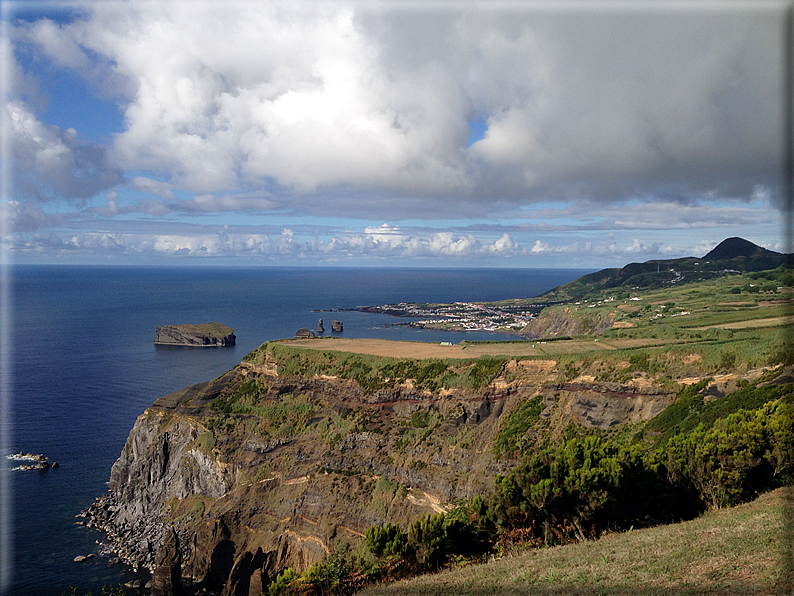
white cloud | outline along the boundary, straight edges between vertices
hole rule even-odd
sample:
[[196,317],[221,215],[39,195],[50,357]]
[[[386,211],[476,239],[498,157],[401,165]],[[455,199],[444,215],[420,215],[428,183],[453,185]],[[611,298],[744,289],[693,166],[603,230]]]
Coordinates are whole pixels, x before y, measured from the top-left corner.
[[56,66],[77,69],[84,69],[90,67],[90,60],[80,45],[79,40],[67,34],[53,21],[45,18],[32,23],[24,23],[20,26],[25,29],[28,39],[38,47]]
[[[384,203],[399,204],[404,197],[425,197],[434,213],[456,216],[461,210],[449,197],[465,197],[484,214],[495,204],[585,197],[602,203],[637,196],[644,202],[663,198],[679,204],[695,197],[758,196],[758,189],[774,189],[780,136],[777,70],[780,14],[766,6],[755,12],[712,7],[700,13],[675,9],[619,12],[537,11],[534,6],[462,10],[454,4],[413,11],[361,2],[286,2],[168,2],[86,3],[85,17],[63,26],[44,20],[20,28],[17,37],[58,65],[79,71],[99,85],[114,81],[124,110],[124,128],[114,136],[115,159],[127,169],[158,172],[175,189],[231,197],[242,192],[278,191],[307,212],[326,209],[329,189],[349,189],[357,193],[380,193]],[[489,125],[483,139],[467,149],[467,121],[482,115]],[[357,201],[331,196],[339,207],[357,213]]]
[[[228,225],[215,232],[150,233],[140,232],[83,232],[67,234],[61,239],[57,235],[17,234],[15,248],[19,252],[44,250],[73,252],[79,250],[97,255],[107,252],[143,255],[222,257],[247,256],[275,259],[283,257],[301,258],[308,257],[321,260],[333,260],[353,255],[365,258],[386,259],[409,259],[433,257],[448,257],[467,260],[495,256],[515,256],[521,253],[519,246],[506,233],[492,243],[482,242],[471,236],[458,236],[445,232],[422,236],[367,233],[361,234],[351,233],[322,240],[297,234],[291,229],[285,228],[278,234],[263,234],[238,231]],[[367,229],[382,230],[382,226]],[[35,226],[26,231],[35,232]]]
[[537,254],[547,252],[550,250],[549,244],[540,240],[537,240],[531,249],[532,254]]
[[492,254],[503,254],[507,255],[515,253],[519,247],[506,232],[496,241],[491,245],[486,246],[487,251]]
[[660,242],[655,242],[647,244],[646,243],[635,238],[632,242],[632,244],[625,249],[625,252],[631,254],[633,253],[638,254],[660,254],[662,246]]
[[149,178],[141,176],[137,176],[129,182],[129,186],[137,190],[141,190],[162,198],[171,199],[176,198],[169,183],[159,181]]
[[[468,261],[574,265],[705,252],[702,247],[751,228],[762,245],[779,246],[779,92],[780,4],[737,10],[715,3],[700,11],[679,10],[678,5],[603,11],[576,4],[576,10],[542,10],[533,3],[490,6],[435,3],[426,6],[322,0],[308,4],[291,0],[218,2],[167,0],[160,2],[84,2],[66,24],[44,19],[10,24],[11,39],[0,39],[14,81],[1,115],[13,149],[13,202],[8,204],[19,250],[140,255],[248,256],[276,261],[281,258]],[[124,117],[102,142],[89,142],[68,115],[82,108],[78,91],[53,96],[51,75],[84,76],[87,90],[117,103]],[[469,122],[481,119],[488,125],[482,138],[468,148]],[[212,221],[247,222],[221,231]]]
[[395,247],[405,243],[409,238],[400,232],[399,227],[384,223],[380,226],[365,227],[365,233],[366,237],[372,240],[376,243],[384,243],[389,246]]

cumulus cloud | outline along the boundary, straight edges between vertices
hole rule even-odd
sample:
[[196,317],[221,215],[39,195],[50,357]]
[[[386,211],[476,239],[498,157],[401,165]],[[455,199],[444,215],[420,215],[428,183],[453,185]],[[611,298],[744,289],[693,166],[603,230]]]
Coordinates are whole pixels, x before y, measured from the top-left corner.
[[660,254],[662,246],[660,242],[646,243],[635,238],[632,242],[632,244],[625,249],[625,253],[644,254]]
[[26,105],[18,101],[10,101],[3,106],[2,123],[8,132],[14,176],[15,193],[19,196],[43,201],[53,199],[89,199],[102,190],[114,187],[124,181],[122,170],[112,164],[106,148],[98,144],[80,140],[75,129],[62,130],[56,126],[43,124]]
[[39,208],[16,201],[10,201],[0,206],[2,210],[2,216],[6,218],[9,224],[10,231],[15,232],[30,232],[39,230],[52,220]]
[[547,252],[550,250],[549,244],[540,240],[537,240],[531,249],[531,253],[537,254]]
[[[240,193],[269,192],[286,196],[308,214],[335,208],[354,215],[366,199],[349,201],[328,192],[379,193],[383,207],[421,196],[433,215],[459,216],[462,204],[483,214],[506,201],[527,204],[551,197],[605,202],[629,199],[687,204],[697,199],[752,198],[761,187],[774,194],[780,142],[777,70],[781,11],[763,7],[756,11],[670,10],[558,12],[516,7],[461,11],[456,4],[412,11],[354,2],[287,2],[187,2],[173,0],[162,2],[86,3],[84,17],[62,26],[45,20],[21,28],[19,36],[56,65],[84,72],[94,79],[119,82],[125,127],[114,136],[113,155],[125,169],[159,172],[171,189],[189,190],[199,197],[186,208],[219,203],[218,210],[254,208]],[[468,122],[480,117],[488,124],[483,138],[468,148]],[[467,240],[458,238],[444,250],[467,252]],[[94,183],[70,191],[85,194],[103,185]]]
[[393,247],[405,243],[408,237],[401,233],[399,227],[384,223],[380,226],[365,227],[365,233],[366,237],[372,240],[376,243],[384,243],[389,246]]

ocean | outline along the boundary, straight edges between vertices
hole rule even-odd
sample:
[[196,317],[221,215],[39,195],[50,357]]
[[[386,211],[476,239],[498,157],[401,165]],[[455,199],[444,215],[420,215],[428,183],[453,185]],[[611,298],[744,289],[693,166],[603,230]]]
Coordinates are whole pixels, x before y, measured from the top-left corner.
[[[15,266],[12,270],[12,409],[9,453],[28,452],[44,454],[61,467],[44,471],[8,471],[18,463],[2,459],[12,486],[13,572],[9,594],[44,596],[70,594],[72,585],[82,594],[145,576],[101,556],[97,542],[104,537],[99,531],[77,525],[76,515],[106,490],[111,466],[119,455],[135,419],[159,397],[190,384],[212,379],[239,363],[245,355],[265,341],[293,336],[298,327],[316,328],[321,317],[329,330],[331,318],[344,321],[343,336],[436,342],[469,339],[512,339],[516,337],[483,332],[455,333],[383,325],[406,320],[354,311],[333,312],[329,310],[407,301],[424,302],[484,301],[535,296],[590,271],[569,269],[386,269],[336,268],[158,268]],[[181,348],[153,346],[156,326],[217,321],[235,329],[237,346],[229,348]],[[98,554],[82,563],[73,562],[76,555]]]

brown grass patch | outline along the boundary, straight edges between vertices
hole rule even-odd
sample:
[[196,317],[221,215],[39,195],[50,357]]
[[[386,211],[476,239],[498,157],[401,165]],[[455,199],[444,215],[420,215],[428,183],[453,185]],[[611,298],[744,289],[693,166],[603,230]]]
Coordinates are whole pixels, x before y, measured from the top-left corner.
[[506,343],[501,342],[445,346],[435,343],[415,342],[362,338],[330,338],[278,340],[279,342],[294,346],[321,350],[340,351],[386,357],[425,359],[434,358],[475,359],[483,355],[524,357],[549,356],[626,348],[646,347],[682,343],[682,340],[645,338],[597,339],[583,339],[548,341],[534,340],[517,343],[512,342]]
[[794,325],[794,317],[790,316],[775,317],[760,319],[753,319],[728,323],[699,327],[693,327],[694,330],[705,330],[710,328],[729,329],[742,329],[764,327],[769,327],[789,325]]

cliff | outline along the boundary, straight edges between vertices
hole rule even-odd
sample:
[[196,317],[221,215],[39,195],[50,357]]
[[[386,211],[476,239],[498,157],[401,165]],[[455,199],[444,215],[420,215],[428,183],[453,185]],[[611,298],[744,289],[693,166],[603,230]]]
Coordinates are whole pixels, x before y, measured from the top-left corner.
[[232,329],[218,322],[206,324],[192,325],[187,324],[177,325],[157,326],[154,344],[159,345],[187,346],[192,347],[222,347],[235,345],[236,337]]
[[[376,384],[373,375],[333,374],[340,366],[359,371],[366,359],[267,344],[248,356],[239,366],[211,382],[194,385],[159,399],[139,417],[111,474],[109,492],[85,512],[90,524],[104,529],[120,560],[152,569],[170,528],[177,529],[186,584],[225,594],[259,594],[283,568],[307,569],[313,562],[324,560],[340,542],[358,548],[368,527],[390,521],[405,525],[423,514],[449,510],[456,502],[492,492],[495,475],[508,472],[516,464],[514,448],[529,445],[535,438],[562,431],[572,418],[586,427],[611,428],[623,422],[647,419],[670,403],[670,390],[636,385],[595,383],[591,378],[569,380],[553,361],[497,359],[454,362],[442,371],[437,363],[389,359],[381,368],[394,376]],[[531,399],[542,401],[542,413],[520,429],[518,442],[504,442],[520,417],[513,416]],[[445,389],[429,377],[454,374],[473,382]],[[507,445],[499,459],[493,447],[497,438]],[[312,368],[315,359],[325,362],[320,369]]]

